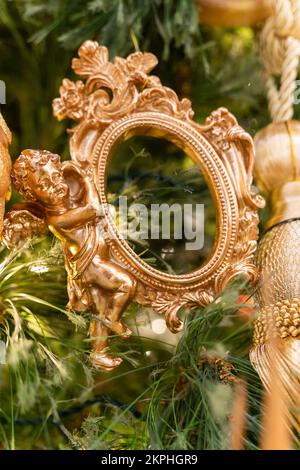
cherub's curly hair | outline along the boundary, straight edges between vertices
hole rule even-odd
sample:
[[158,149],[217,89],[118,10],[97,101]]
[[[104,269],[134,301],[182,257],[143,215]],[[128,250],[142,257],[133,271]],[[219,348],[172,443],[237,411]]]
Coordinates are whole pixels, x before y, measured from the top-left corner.
[[50,161],[51,161],[58,166],[60,165],[60,156],[45,150],[24,150],[13,165],[12,178],[15,188],[26,200],[37,201],[28,182],[28,173],[37,171],[40,168],[46,165]]

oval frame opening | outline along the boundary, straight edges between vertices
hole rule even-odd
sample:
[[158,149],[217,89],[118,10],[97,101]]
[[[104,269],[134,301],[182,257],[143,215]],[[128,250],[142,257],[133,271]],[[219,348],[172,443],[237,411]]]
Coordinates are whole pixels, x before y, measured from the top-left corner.
[[[189,286],[198,287],[205,282],[212,276],[216,276],[230,257],[236,237],[238,218],[238,208],[235,193],[225,167],[214,149],[205,137],[190,125],[170,116],[166,119],[158,113],[143,113],[143,119],[138,115],[133,115],[119,120],[108,127],[96,144],[93,156],[93,163],[95,170],[95,182],[99,192],[100,200],[104,210],[107,228],[107,237],[112,253],[116,260],[130,270],[140,280],[155,287],[161,287],[165,286],[169,289]],[[187,154],[199,168],[208,186],[216,207],[216,233],[215,242],[211,253],[207,261],[198,268],[189,273],[183,274],[172,274],[164,273],[150,266],[137,255],[118,231],[114,221],[108,209],[106,193],[108,167],[114,150],[119,143],[137,135],[142,135],[163,138],[175,144]]]

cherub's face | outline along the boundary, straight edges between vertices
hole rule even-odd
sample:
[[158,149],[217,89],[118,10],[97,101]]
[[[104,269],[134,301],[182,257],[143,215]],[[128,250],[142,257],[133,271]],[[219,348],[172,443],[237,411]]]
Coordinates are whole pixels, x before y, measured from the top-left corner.
[[35,195],[37,200],[48,205],[54,205],[62,203],[68,194],[68,187],[65,181],[61,171],[53,162],[48,162],[48,163],[34,172],[29,172],[28,177],[31,188]]

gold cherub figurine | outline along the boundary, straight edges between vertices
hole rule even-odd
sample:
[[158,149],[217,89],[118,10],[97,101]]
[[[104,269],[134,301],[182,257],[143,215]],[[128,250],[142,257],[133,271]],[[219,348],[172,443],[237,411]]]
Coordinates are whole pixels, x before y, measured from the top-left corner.
[[[69,308],[73,310],[83,310],[91,309],[97,316],[91,323],[91,335],[94,339],[93,344],[92,362],[104,369],[109,370],[117,366],[122,362],[121,358],[111,356],[106,352],[108,335],[112,332],[127,337],[132,333],[120,320],[121,315],[129,300],[133,297],[136,285],[135,281],[125,270],[110,259],[108,247],[104,238],[101,223],[103,212],[96,189],[92,181],[73,163],[68,162],[61,164],[59,155],[53,154],[47,151],[31,150],[24,150],[13,166],[12,176],[15,188],[30,204],[23,204],[23,215],[31,221],[36,216],[38,207],[46,226],[61,241],[65,257],[65,263],[68,275]],[[16,210],[20,211],[21,207],[19,204]],[[35,204],[34,211],[31,203]]]

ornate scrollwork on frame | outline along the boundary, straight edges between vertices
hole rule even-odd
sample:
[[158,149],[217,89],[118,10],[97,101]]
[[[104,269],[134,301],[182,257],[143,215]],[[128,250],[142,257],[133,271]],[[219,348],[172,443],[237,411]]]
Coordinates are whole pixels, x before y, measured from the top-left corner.
[[[263,206],[263,200],[252,188],[253,145],[251,137],[239,126],[234,116],[224,108],[214,111],[203,126],[192,120],[194,114],[189,99],[180,100],[174,91],[162,85],[158,78],[149,74],[158,62],[154,54],[137,52],[124,59],[117,57],[110,63],[107,49],[96,42],[87,41],[79,48],[79,58],[73,59],[72,68],[84,81],[73,82],[65,78],[60,89],[60,98],[53,100],[54,115],[60,119],[68,117],[78,123],[71,131],[70,147],[71,161],[61,164],[58,156],[44,151],[24,151],[16,162],[13,173],[16,187],[27,200],[34,200],[44,208],[47,226],[62,241],[68,274],[69,307],[75,309],[89,308],[95,312],[95,318],[91,324],[91,334],[94,338],[91,358],[95,365],[110,370],[121,362],[120,358],[111,357],[107,351],[107,336],[112,332],[127,336],[131,333],[120,320],[128,301],[135,300],[164,314],[170,331],[177,332],[183,325],[176,313],[183,307],[201,307],[213,301],[232,278],[242,274],[254,282],[257,272],[252,260],[258,236],[258,209]],[[206,263],[189,274],[173,275],[160,272],[144,262],[129,246],[117,229],[106,199],[106,176],[111,154],[116,145],[136,134],[150,135],[167,139],[184,150],[201,170],[213,196],[217,211],[218,234],[213,251]]]

